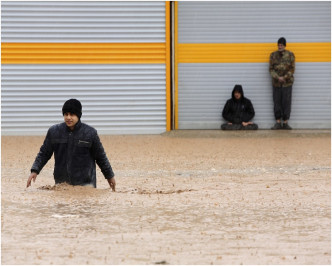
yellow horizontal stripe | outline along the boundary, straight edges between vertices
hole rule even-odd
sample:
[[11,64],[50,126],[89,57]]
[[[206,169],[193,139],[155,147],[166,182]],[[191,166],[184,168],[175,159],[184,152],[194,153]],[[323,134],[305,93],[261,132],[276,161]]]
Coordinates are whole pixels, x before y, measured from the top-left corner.
[[1,54],[1,63],[4,64],[91,64],[89,63],[96,64],[129,64],[133,63],[142,64],[146,63],[153,64],[160,64],[166,62],[166,47],[165,43],[2,43]]
[[[270,53],[277,50],[277,43],[245,43],[205,44],[183,44],[179,43],[177,46],[178,48],[177,55],[178,63],[264,63],[269,62],[269,57]],[[296,62],[331,62],[331,43],[288,43],[286,49],[294,53],[296,58]]]

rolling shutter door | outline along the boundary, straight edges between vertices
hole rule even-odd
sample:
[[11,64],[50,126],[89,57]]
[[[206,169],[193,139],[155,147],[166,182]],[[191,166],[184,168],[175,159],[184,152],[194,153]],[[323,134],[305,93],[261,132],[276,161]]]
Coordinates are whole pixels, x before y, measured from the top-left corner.
[[219,129],[222,122],[221,113],[226,100],[231,97],[231,92],[235,84],[242,84],[245,96],[252,100],[256,113],[254,120],[261,128],[270,128],[274,123],[271,79],[268,70],[269,53],[277,49],[277,41],[279,37],[285,37],[288,44],[286,48],[294,52],[296,60],[295,82],[293,88],[293,98],[290,122],[294,128],[330,128],[330,112],[331,100],[330,96],[331,82],[330,49],[331,25],[330,2],[240,2],[219,1],[215,2],[179,2],[177,6],[177,55],[176,64],[178,77],[177,88],[177,129]]
[[93,1],[82,2],[70,1],[30,1],[18,2],[2,1],[2,133],[6,135],[29,134],[44,135],[50,126],[63,121],[61,111],[63,103],[70,98],[77,98],[82,102],[83,110],[82,121],[94,127],[102,134],[160,133],[166,131],[166,99],[165,2],[119,2],[107,1],[103,2]]

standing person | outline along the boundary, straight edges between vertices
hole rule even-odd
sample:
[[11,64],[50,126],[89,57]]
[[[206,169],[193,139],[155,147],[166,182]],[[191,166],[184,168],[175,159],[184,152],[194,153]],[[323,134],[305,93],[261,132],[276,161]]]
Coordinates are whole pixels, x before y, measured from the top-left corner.
[[[288,130],[293,129],[289,126],[288,121],[290,117],[291,110],[292,90],[292,86],[294,81],[295,63],[295,56],[291,51],[285,50],[286,46],[286,39],[282,37],[278,41],[278,51],[271,53],[270,58],[269,69],[272,79],[273,90],[274,112],[276,123],[271,129],[275,130],[280,129],[286,129]],[[281,124],[281,120],[283,120],[283,125]]]
[[227,122],[227,123],[221,125],[221,130],[257,130],[258,126],[249,120],[254,118],[255,112],[253,106],[251,102],[248,98],[244,97],[243,89],[241,85],[235,85],[232,92],[232,97],[226,103],[223,109],[222,116]]
[[65,182],[72,185],[92,186],[96,188],[96,162],[114,192],[116,184],[113,171],[99,138],[96,129],[81,122],[82,108],[81,102],[75,99],[70,99],[64,103],[62,110],[64,122],[50,127],[43,144],[31,168],[31,173],[26,184],[28,188],[31,184],[32,179],[35,182],[37,176],[54,153],[55,164],[54,169],[54,178],[56,184]]

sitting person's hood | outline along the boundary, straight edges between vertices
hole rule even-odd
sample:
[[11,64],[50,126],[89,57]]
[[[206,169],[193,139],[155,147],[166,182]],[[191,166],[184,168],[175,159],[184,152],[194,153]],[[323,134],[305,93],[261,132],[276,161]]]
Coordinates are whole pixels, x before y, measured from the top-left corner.
[[[241,85],[235,85],[232,92],[232,99],[235,101],[243,101],[244,97],[243,89]],[[241,93],[241,98],[238,100],[235,98],[234,93],[237,92]]]

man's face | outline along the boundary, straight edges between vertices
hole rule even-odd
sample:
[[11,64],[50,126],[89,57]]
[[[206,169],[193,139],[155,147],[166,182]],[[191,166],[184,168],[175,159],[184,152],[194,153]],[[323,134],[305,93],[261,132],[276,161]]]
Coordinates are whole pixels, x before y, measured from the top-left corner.
[[72,131],[79,120],[78,116],[75,114],[70,112],[66,112],[64,115],[64,120],[67,126],[68,126]]
[[281,44],[278,44],[278,50],[279,52],[283,52],[285,49],[285,45]]
[[234,96],[238,101],[241,97],[241,93],[237,91],[234,92]]

